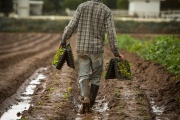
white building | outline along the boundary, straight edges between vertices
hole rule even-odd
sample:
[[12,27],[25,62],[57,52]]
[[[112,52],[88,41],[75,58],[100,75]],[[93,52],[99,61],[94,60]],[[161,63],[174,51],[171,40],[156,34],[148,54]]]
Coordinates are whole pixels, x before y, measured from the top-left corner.
[[129,8],[128,12],[130,16],[141,17],[146,17],[144,18],[151,17],[159,17],[160,13],[160,1],[165,1],[163,0],[129,0]]
[[42,14],[43,2],[43,1],[27,0],[14,0],[13,3],[13,8],[15,12],[20,17],[28,17],[30,15],[40,15]]

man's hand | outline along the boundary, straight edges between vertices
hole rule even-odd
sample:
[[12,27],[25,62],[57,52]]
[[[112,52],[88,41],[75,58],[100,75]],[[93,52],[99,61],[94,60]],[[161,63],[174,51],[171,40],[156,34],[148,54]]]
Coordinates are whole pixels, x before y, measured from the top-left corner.
[[119,57],[123,60],[124,60],[124,55],[120,54],[119,53]]
[[61,42],[59,47],[66,48],[66,42]]

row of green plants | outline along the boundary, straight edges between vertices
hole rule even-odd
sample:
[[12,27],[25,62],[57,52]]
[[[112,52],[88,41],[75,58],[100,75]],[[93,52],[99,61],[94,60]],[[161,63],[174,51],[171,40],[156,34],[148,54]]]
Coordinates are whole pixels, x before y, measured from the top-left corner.
[[[55,33],[63,32],[63,31],[65,27],[69,22],[69,20],[51,20],[33,19],[18,19],[12,18],[0,17],[0,32],[57,32]],[[145,22],[127,21],[115,20],[116,31],[119,33],[156,33],[154,34],[161,33],[174,33],[178,34],[180,31],[180,22],[172,22]]]
[[1,18],[0,16],[0,32],[50,32],[48,33],[58,32],[58,33],[63,31],[66,25],[68,24],[69,20],[55,20],[37,19],[39,20],[35,19],[36,20],[30,19],[23,19],[7,18]]
[[167,70],[171,73],[173,73],[179,76],[180,74],[180,38],[172,36],[158,36],[147,40],[147,39],[142,40],[132,37],[129,35],[122,35],[118,34],[117,37],[118,41],[118,45],[120,49],[124,49],[137,54],[147,60],[154,61],[158,63],[167,68]]

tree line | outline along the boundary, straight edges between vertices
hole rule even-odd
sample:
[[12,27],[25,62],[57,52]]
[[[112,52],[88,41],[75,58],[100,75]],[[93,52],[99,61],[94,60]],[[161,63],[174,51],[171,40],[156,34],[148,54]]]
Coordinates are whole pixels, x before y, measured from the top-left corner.
[[[78,7],[78,5],[86,1],[90,1],[88,0],[42,0],[44,1],[43,8],[43,13],[46,14],[62,14],[64,12],[65,8],[68,8],[74,10]],[[123,9],[127,10],[128,8],[128,4],[129,4],[128,0],[103,0],[103,3],[109,7],[111,9]],[[180,0],[166,0],[161,2],[161,10],[166,10],[170,9],[172,10],[176,9],[180,9]],[[0,12],[5,14],[7,17],[9,13],[13,11],[13,7],[12,9],[13,4],[13,0],[0,0]]]
[[[80,4],[84,2],[88,1],[90,0],[44,0],[43,12],[46,13],[50,12],[59,13],[63,11],[67,8],[72,9],[70,10],[75,10],[78,6]],[[109,8],[114,9],[128,9],[128,1],[126,0],[103,0],[103,3],[107,5]]]
[[[43,12],[46,13],[51,12],[56,13],[60,13],[66,9],[64,8],[70,8],[68,9],[75,10],[78,6],[78,5],[86,1],[90,1],[88,0],[44,0]],[[128,8],[128,4],[129,4],[128,0],[102,0],[104,4],[108,6],[111,9],[120,9],[127,10]],[[180,9],[180,0],[164,0],[166,1],[161,1],[161,7],[160,5],[161,10],[170,10],[168,9],[175,10]]]

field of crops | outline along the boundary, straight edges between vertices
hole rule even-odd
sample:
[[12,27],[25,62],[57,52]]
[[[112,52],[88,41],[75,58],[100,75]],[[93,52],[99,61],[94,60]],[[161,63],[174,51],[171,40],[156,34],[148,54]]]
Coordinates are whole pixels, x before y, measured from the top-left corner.
[[169,35],[159,36],[154,37],[147,39],[149,38],[137,39],[139,38],[134,38],[128,35],[119,35],[117,36],[119,43],[119,47],[120,49],[124,49],[137,54],[143,57],[144,59],[156,62],[167,68],[168,71],[177,75],[178,76],[180,76],[180,38],[178,37],[173,36]]
[[[27,80],[30,81],[35,78],[29,77],[34,73],[47,75],[37,87],[30,100],[30,107],[22,112],[18,111],[14,111],[15,116],[20,115],[23,120],[37,120],[41,119],[48,120],[50,119],[55,120],[62,119],[69,120],[73,119],[77,120],[82,119],[113,120],[117,120],[121,119],[126,120],[146,120],[161,119],[180,120],[180,96],[179,92],[180,88],[180,79],[178,78],[179,72],[179,41],[180,41],[178,37],[155,37],[155,35],[140,34],[118,35],[120,51],[131,64],[132,78],[131,80],[114,79],[107,80],[106,81],[102,75],[101,84],[93,114],[82,116],[77,116],[77,107],[79,103],[78,99],[79,95],[79,90],[77,81],[78,77],[78,72],[76,60],[76,52],[75,48],[76,44],[76,34],[73,35],[69,41],[71,45],[75,59],[76,70],[70,68],[65,64],[62,70],[57,70],[51,66],[51,64],[59,43],[60,34],[46,33],[0,33],[0,111],[0,116],[2,116],[9,110],[13,108],[12,106],[20,103],[23,101],[18,98],[19,92],[18,88]],[[107,42],[104,47],[105,50],[104,55],[104,65],[112,58],[114,57]],[[40,67],[47,67],[44,70],[36,72]],[[12,97],[15,92],[15,98]],[[35,74],[34,77],[39,76]]]

